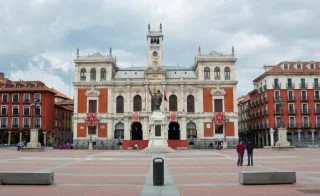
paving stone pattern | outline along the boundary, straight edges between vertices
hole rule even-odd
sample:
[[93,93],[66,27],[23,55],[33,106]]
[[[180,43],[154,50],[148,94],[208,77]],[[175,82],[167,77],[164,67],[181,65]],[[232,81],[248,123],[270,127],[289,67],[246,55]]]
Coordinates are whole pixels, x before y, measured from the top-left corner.
[[[106,195],[111,196],[116,195],[127,196],[154,196],[158,195],[171,196],[179,195],[183,196],[240,195],[287,195],[291,196],[300,195],[317,195],[320,191],[320,149],[308,148],[291,151],[279,152],[268,149],[256,149],[254,153],[254,167],[245,166],[240,167],[236,166],[236,151],[231,149],[218,151],[212,150],[183,150],[168,154],[149,154],[136,151],[91,151],[69,150],[52,150],[44,152],[21,152],[11,149],[0,150],[0,172],[9,171],[15,172],[30,171],[40,172],[38,171],[55,172],[55,184],[50,186],[40,186],[0,185],[0,196],[28,195],[37,196],[65,196]],[[297,183],[292,185],[240,185],[238,177],[238,171],[297,171]],[[153,186],[152,169],[152,160],[155,156],[165,158],[165,186]],[[248,162],[245,157],[244,165]]]

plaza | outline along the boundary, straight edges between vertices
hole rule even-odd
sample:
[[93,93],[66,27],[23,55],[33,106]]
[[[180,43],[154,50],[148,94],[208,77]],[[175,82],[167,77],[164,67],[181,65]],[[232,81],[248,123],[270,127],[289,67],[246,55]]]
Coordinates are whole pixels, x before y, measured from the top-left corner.
[[[55,172],[55,184],[50,186],[34,186],[0,185],[0,195],[10,196],[17,195],[36,195],[56,196],[61,195],[65,196],[72,195],[149,195],[179,195],[183,196],[192,195],[277,195],[320,195],[320,173],[319,169],[320,157],[320,151],[316,148],[297,148],[293,151],[273,151],[269,149],[255,149],[254,154],[254,167],[236,167],[236,153],[234,149],[217,150],[182,150],[167,154],[155,154],[143,153],[137,150],[124,151],[76,150],[48,150],[42,153],[36,152],[20,152],[13,149],[4,149],[0,151],[0,172],[16,172],[20,171],[27,172]],[[240,185],[238,178],[238,171],[295,171],[297,175],[297,183],[286,185]],[[152,186],[152,161],[154,157],[163,157],[165,161],[165,186]],[[246,166],[246,156],[243,162]]]

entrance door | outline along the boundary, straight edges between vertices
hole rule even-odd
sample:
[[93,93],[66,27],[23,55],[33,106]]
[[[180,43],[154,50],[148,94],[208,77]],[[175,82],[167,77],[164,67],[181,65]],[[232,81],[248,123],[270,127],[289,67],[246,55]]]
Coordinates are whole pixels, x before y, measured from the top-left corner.
[[171,122],[169,125],[168,136],[168,140],[180,140],[180,127],[179,123],[175,122]]
[[131,129],[131,140],[142,140],[143,138],[142,126],[140,122],[134,122],[133,124],[132,122]]

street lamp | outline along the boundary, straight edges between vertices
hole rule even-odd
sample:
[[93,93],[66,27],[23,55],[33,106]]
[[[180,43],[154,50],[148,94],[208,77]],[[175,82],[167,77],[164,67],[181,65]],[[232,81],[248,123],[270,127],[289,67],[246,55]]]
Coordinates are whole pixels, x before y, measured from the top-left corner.
[[[34,125],[30,127],[34,127],[31,129],[30,130],[30,141],[27,145],[27,148],[40,148],[41,146],[41,145],[38,141],[38,130],[35,126],[35,120],[34,118],[34,123],[33,123]],[[36,108],[39,103],[39,100],[35,98],[33,102],[29,105],[33,108]],[[31,112],[31,118],[32,116],[32,110]],[[34,111],[35,113],[35,110]]]

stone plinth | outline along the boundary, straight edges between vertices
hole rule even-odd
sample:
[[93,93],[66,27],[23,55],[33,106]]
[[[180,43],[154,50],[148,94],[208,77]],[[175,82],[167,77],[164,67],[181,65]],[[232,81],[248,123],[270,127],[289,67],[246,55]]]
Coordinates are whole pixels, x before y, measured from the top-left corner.
[[290,146],[290,142],[288,142],[287,137],[287,129],[285,128],[278,128],[278,141],[276,142],[276,146],[281,147],[285,147]]
[[149,140],[148,147],[143,150],[143,152],[158,153],[166,153],[173,152],[173,149],[172,149],[168,146],[166,130],[166,118],[162,111],[157,110],[156,109],[150,117],[150,135]]
[[30,129],[30,141],[31,142],[27,143],[27,147],[25,148],[41,148],[41,144],[38,141],[38,129]]

